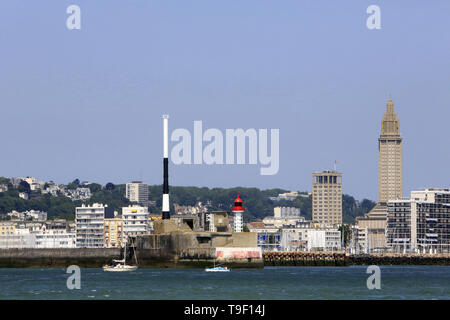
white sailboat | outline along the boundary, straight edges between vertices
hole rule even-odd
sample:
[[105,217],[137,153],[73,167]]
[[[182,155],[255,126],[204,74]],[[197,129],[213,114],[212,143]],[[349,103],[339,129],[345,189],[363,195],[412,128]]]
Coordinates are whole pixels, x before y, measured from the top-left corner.
[[[133,266],[134,265],[126,265],[126,255],[127,241],[125,241],[124,252],[124,258],[120,260],[113,260],[113,264],[111,265],[107,265],[103,266],[103,271],[112,272],[120,272],[131,271],[135,271],[138,267],[137,265]],[[134,251],[135,258],[137,264],[136,254]]]

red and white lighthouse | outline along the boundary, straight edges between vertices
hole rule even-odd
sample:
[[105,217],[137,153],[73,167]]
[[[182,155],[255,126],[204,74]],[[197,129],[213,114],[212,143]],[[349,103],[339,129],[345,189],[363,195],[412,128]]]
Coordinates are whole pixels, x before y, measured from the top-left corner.
[[242,206],[242,201],[239,196],[239,193],[238,195],[234,202],[234,206],[232,210],[234,217],[233,232],[243,232],[243,214],[246,208]]

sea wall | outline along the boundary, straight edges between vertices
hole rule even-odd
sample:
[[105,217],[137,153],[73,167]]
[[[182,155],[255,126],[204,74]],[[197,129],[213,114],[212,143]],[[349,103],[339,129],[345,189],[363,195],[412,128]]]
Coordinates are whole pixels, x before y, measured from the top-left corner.
[[47,249],[30,249],[32,248],[16,249],[0,249],[0,268],[22,268],[27,267],[46,268],[65,268],[71,265],[77,265],[81,267],[101,267],[102,265],[110,263],[112,259],[117,259],[121,253],[121,249],[117,248],[101,248],[97,249],[77,248]]

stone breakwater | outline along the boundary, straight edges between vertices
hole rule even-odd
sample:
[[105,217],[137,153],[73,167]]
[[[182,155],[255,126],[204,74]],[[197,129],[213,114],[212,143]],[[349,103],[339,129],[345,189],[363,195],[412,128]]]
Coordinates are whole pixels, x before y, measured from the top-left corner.
[[263,252],[264,266],[338,266],[361,265],[450,265],[450,254],[434,255],[422,255],[381,254],[349,255],[344,253],[328,252]]
[[267,266],[344,266],[349,264],[349,257],[343,253],[323,252],[263,252],[264,265]]
[[397,254],[374,254],[370,255],[353,255],[349,257],[349,263],[352,265],[450,265],[450,254],[411,254],[407,255]]

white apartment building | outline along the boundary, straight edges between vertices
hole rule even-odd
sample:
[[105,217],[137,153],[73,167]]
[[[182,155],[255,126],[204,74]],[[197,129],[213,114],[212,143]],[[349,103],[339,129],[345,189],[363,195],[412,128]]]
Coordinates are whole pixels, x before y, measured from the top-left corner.
[[396,200],[389,201],[387,205],[388,212],[387,216],[386,239],[387,244],[392,252],[401,253],[450,253],[450,189],[426,189],[419,191],[411,191],[410,199]]
[[11,217],[11,219],[25,220],[46,221],[47,219],[47,213],[42,211],[32,210],[28,210],[30,211],[20,212],[14,211],[7,213],[7,216]]
[[369,247],[373,247],[373,245],[370,245],[374,241],[370,241],[369,245],[369,239],[370,235],[367,227],[361,227],[357,225],[351,227],[351,231],[350,252],[353,254],[369,253]]
[[104,234],[104,218],[113,218],[114,216],[113,208],[111,208],[106,205],[95,203],[91,206],[85,206],[84,204],[80,207],[76,207],[76,246],[81,248],[103,248],[105,243]]
[[143,234],[149,232],[149,212],[147,207],[135,206],[122,207],[123,232],[125,236]]
[[307,248],[308,251],[339,251],[342,249],[341,242],[341,232],[336,229],[309,229],[306,234]]
[[4,235],[0,235],[0,249],[21,248],[76,248],[76,236],[75,232],[68,232],[65,230],[43,230],[36,232],[31,231],[28,229],[16,229],[14,233]]
[[35,248],[76,248],[76,232],[67,232],[66,230],[56,229],[52,229],[50,230],[42,231],[34,234],[35,238]]
[[300,208],[292,207],[274,207],[274,217],[277,218],[300,218]]
[[143,203],[147,203],[148,201],[148,185],[139,181],[133,181],[135,182],[127,183],[126,186],[126,192],[125,197],[131,201],[129,202]]

